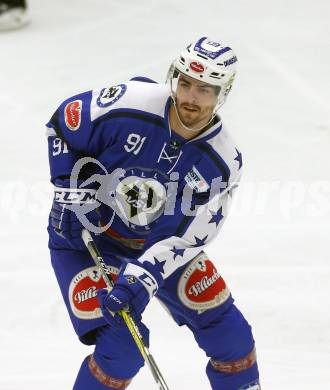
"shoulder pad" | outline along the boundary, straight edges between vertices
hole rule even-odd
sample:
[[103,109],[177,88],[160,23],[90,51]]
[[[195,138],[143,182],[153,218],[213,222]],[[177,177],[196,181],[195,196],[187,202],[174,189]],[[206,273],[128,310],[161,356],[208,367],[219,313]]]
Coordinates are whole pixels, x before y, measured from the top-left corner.
[[124,84],[120,84],[106,88],[98,89],[93,90],[92,94],[91,109],[91,120],[93,121],[107,114],[111,111],[119,110],[123,111],[132,110],[153,114],[159,116],[164,117],[166,103],[170,95],[170,91],[169,86],[152,82],[144,82],[133,80]]
[[[75,149],[83,149],[83,145],[88,141],[91,126],[90,113],[90,104],[92,96],[91,90],[74,96],[67,99],[59,106],[46,126],[54,129],[57,135]],[[79,133],[79,137],[75,136]]]

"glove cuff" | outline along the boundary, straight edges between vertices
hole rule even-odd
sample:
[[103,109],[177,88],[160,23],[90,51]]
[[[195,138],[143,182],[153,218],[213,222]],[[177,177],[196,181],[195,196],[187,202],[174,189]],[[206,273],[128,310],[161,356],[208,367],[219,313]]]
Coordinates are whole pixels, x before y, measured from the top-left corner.
[[122,275],[126,277],[133,276],[139,280],[139,281],[147,291],[150,299],[155,295],[158,290],[159,286],[157,281],[156,279],[150,272],[143,268],[133,263],[128,263]]

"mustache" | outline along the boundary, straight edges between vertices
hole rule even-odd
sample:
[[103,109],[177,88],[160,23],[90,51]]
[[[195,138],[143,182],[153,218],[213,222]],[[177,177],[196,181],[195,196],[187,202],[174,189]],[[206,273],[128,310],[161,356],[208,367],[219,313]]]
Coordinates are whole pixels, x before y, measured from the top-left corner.
[[182,108],[186,107],[191,109],[200,110],[200,107],[197,105],[192,104],[184,102],[183,102],[181,103],[180,104],[180,108]]

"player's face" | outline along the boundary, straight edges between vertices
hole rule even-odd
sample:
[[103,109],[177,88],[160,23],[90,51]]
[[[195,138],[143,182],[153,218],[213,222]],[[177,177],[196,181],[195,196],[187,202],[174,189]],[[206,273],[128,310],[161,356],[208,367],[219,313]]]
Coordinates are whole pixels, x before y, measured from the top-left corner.
[[198,128],[208,123],[213,113],[214,106],[216,105],[218,95],[216,93],[214,87],[206,83],[197,80],[182,74],[180,74],[176,92],[176,100],[178,113],[183,124],[191,129]]

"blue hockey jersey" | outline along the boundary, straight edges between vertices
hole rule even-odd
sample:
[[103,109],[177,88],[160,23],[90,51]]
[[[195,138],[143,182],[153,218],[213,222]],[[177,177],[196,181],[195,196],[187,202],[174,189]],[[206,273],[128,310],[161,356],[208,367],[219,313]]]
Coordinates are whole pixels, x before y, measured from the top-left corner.
[[100,238],[106,247],[122,255],[126,253],[141,263],[147,261],[154,265],[164,279],[201,252],[206,244],[214,238],[221,227],[228,212],[229,199],[240,178],[242,163],[242,156],[219,118],[215,118],[214,125],[192,140],[187,141],[171,130],[169,123],[169,110],[171,102],[169,85],[132,80],[125,83],[81,93],[64,101],[47,124],[51,178],[53,183],[57,178],[69,177],[76,163],[87,157],[87,163],[82,165],[80,173],[83,180],[96,174],[106,179],[116,177],[108,188],[102,181],[103,200],[99,205],[102,223],[108,227]]

